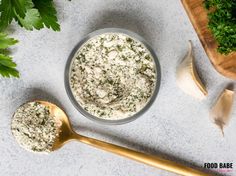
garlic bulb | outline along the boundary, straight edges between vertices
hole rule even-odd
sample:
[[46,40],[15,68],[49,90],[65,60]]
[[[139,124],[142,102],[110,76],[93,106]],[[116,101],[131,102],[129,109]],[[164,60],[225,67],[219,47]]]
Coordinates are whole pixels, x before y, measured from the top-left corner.
[[196,98],[201,100],[202,99],[207,95],[207,91],[205,87],[199,77],[195,67],[194,62],[193,52],[192,45],[191,41],[189,41],[189,47],[188,52],[181,63],[180,64],[177,69],[176,76],[178,86],[186,93]]
[[230,115],[232,108],[234,96],[234,91],[229,89],[225,89],[219,97],[214,106],[211,108],[210,115],[211,120],[221,129],[223,136],[224,134],[223,129],[225,125],[227,125],[230,119]]

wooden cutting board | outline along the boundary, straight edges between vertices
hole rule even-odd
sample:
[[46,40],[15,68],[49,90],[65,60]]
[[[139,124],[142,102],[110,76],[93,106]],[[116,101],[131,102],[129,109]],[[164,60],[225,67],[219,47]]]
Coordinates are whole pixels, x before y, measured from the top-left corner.
[[236,52],[234,52],[226,56],[221,54],[217,52],[217,43],[209,29],[207,28],[208,20],[207,13],[203,5],[203,0],[182,0],[182,3],[192,23],[206,52],[211,62],[217,71],[221,73],[223,75],[227,77],[232,79],[236,79]]

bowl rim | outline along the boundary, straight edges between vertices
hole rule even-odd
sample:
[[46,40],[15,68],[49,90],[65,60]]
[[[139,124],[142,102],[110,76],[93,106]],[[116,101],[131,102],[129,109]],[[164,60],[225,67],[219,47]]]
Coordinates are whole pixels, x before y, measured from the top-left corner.
[[[73,105],[82,115],[91,120],[95,122],[97,122],[101,124],[112,125],[119,125],[127,123],[135,120],[144,114],[151,106],[154,102],[156,98],[160,88],[161,78],[161,69],[160,64],[158,58],[156,54],[152,48],[142,37],[135,33],[126,29],[118,28],[102,28],[104,29],[99,29],[92,32],[88,34],[79,41],[75,46],[71,52],[67,60],[65,69],[64,74],[64,82],[66,91],[69,98]],[[156,74],[156,78],[155,87],[151,97],[144,107],[132,116],[126,118],[115,120],[103,119],[95,116],[89,113],[83,109],[81,105],[77,102],[72,92],[70,85],[70,73],[71,69],[70,69],[73,62],[73,59],[76,53],[83,44],[93,37],[97,36],[98,35],[104,34],[105,33],[121,33],[129,36],[134,39],[135,39],[140,42],[147,48],[151,55],[153,59],[155,64]]]

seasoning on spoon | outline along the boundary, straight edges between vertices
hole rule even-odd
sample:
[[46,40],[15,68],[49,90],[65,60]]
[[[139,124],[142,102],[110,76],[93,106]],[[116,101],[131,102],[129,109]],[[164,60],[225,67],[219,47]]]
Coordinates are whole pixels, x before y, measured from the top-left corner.
[[50,114],[49,107],[46,106],[38,102],[29,102],[19,107],[15,113],[13,117],[11,127],[12,133],[14,136],[17,142],[25,149],[37,152],[50,152],[56,139],[57,139],[58,134],[57,125],[55,118]]

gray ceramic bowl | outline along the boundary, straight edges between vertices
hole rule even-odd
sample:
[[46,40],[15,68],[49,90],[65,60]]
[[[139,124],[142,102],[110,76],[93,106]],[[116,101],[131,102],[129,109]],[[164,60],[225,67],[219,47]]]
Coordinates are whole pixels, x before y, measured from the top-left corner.
[[[66,91],[71,101],[77,110],[86,117],[91,120],[104,124],[116,125],[130,122],[136,119],[142,115],[143,113],[147,111],[154,101],[156,97],[159,90],[161,77],[160,65],[157,57],[154,51],[146,41],[141,37],[135,33],[128,30],[117,28],[107,28],[103,29],[97,30],[89,34],[78,43],[72,51],[68,59],[65,70],[65,79],[64,77]],[[148,49],[152,56],[154,60],[156,69],[156,82],[154,91],[152,96],[145,106],[142,109],[132,116],[122,119],[116,120],[112,120],[102,119],[97,117],[93,115],[84,110],[76,100],[72,92],[69,81],[70,75],[71,65],[73,61],[74,56],[80,47],[86,42],[93,37],[104,33],[122,33],[127,35],[139,41],[144,44],[144,46]]]

